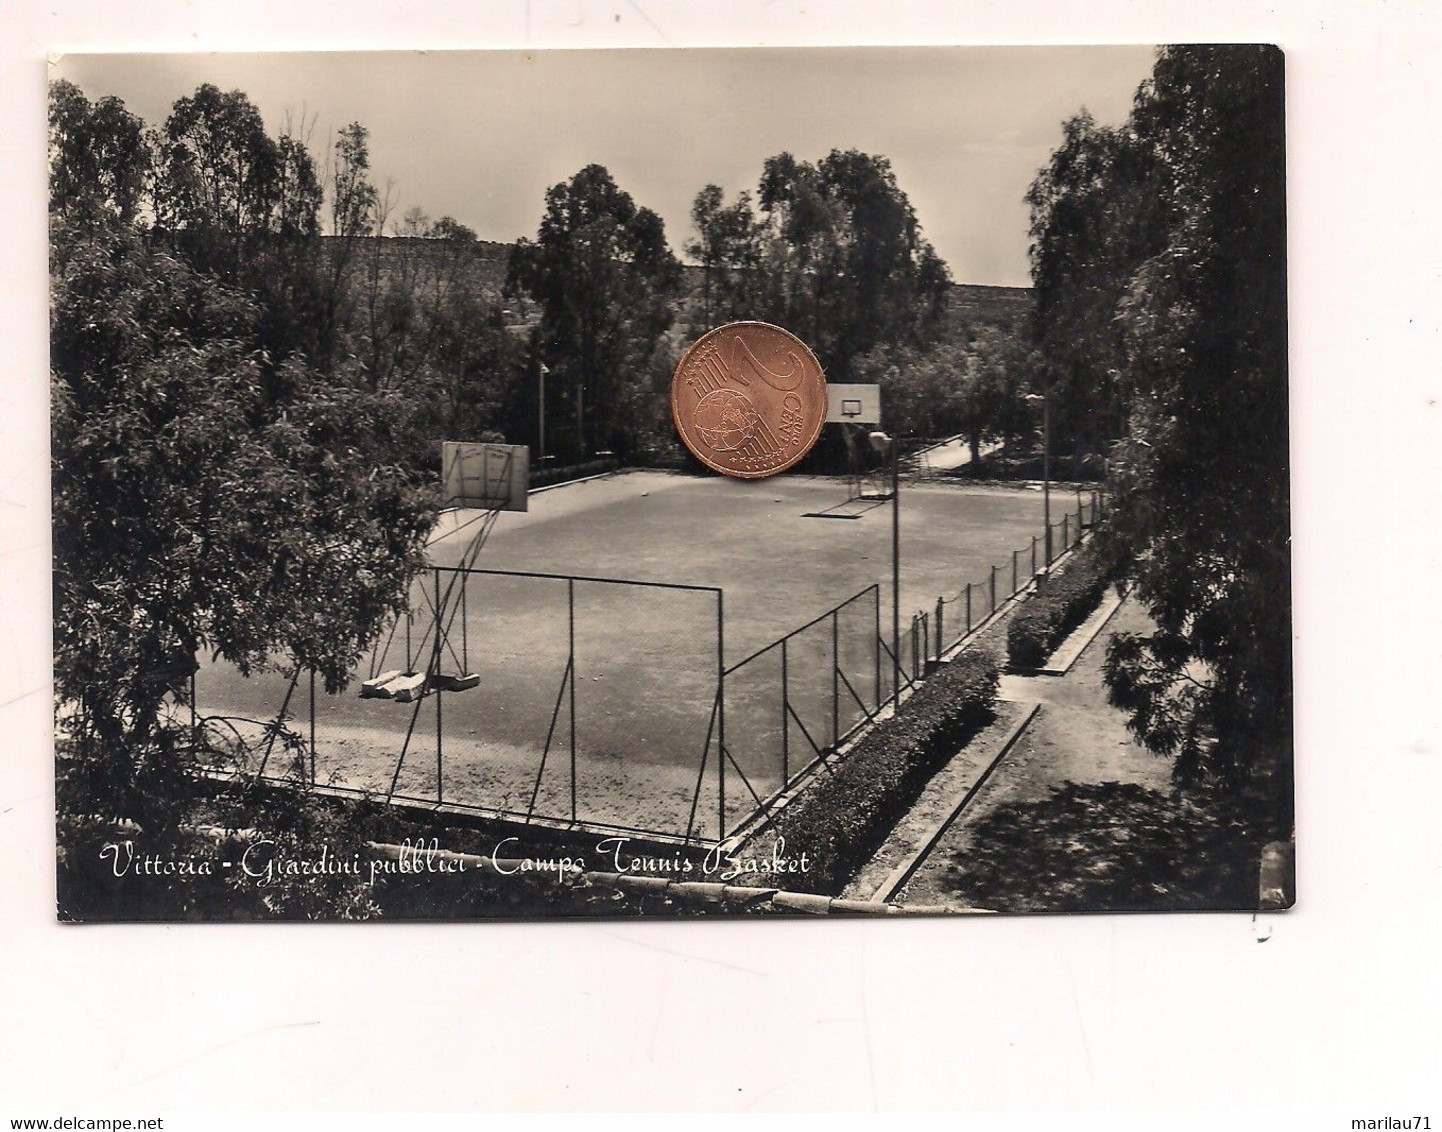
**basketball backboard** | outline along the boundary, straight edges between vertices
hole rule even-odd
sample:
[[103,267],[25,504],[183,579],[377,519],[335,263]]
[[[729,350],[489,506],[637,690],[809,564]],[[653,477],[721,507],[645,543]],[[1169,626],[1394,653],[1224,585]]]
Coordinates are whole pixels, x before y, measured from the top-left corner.
[[479,442],[445,441],[442,445],[442,477],[444,493],[443,505],[451,507],[524,512],[528,510],[529,450],[527,446]]
[[880,385],[870,384],[827,383],[828,402],[827,423],[881,424]]

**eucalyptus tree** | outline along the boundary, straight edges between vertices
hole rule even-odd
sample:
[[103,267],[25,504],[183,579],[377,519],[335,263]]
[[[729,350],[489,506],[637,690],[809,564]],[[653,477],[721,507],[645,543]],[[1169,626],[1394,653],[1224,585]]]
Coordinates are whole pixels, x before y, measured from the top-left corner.
[[651,209],[637,205],[602,166],[591,164],[546,192],[546,209],[534,240],[520,239],[513,250],[508,271],[508,289],[526,294],[542,308],[534,342],[535,357],[550,371],[552,387],[566,399],[574,424],[572,447],[580,457],[604,446],[625,453],[636,440],[632,417],[624,409],[639,385],[646,383],[650,364],[672,322],[681,282],[681,267],[667,244],[663,221]]

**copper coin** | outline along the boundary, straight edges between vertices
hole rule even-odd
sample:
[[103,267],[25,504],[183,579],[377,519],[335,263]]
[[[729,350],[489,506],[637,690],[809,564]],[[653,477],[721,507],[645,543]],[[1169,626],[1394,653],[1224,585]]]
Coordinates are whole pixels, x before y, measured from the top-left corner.
[[790,468],[803,458],[818,439],[827,409],[826,383],[820,364],[803,342],[782,328],[759,322],[736,322],[712,329],[692,344],[680,360],[672,384],[672,410],[676,429],[689,450],[708,467],[731,476],[750,479],[764,478]]

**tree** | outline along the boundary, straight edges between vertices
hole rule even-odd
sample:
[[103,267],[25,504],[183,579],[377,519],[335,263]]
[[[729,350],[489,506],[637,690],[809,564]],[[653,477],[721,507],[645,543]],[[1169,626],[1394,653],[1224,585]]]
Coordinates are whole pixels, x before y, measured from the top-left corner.
[[388,614],[402,607],[435,500],[384,459],[388,421],[397,406],[331,386],[306,371],[290,375],[295,395],[286,414],[268,419],[254,334],[256,304],[122,226],[82,227],[58,226],[52,269],[53,500],[55,561],[56,695],[71,720],[62,763],[62,809],[123,815],[142,824],[176,822],[188,803],[192,749],[169,705],[188,703],[188,682],[203,649],[247,670],[276,663],[316,669],[330,689],[338,690]]
[[685,250],[702,265],[704,276],[703,323],[752,317],[790,327],[812,346],[833,379],[848,380],[857,360],[879,346],[904,343],[923,344],[938,331],[951,281],[948,269],[923,236],[913,210],[885,157],[853,151],[833,151],[814,165],[783,152],[765,160],[755,199],[743,191],[729,207],[719,187],[709,184],[697,196],[691,212],[698,235]]
[[1084,110],[1063,124],[1064,139],[1025,196],[1031,209],[1031,272],[1033,283],[1033,335],[1052,378],[1049,390],[1054,448],[1071,449],[1074,455],[1105,452],[1108,443],[1122,434],[1126,410],[1119,382],[1123,355],[1116,310],[1137,265],[1158,249],[1166,226],[1166,196],[1161,190],[1155,152],[1131,127],[1103,128]]
[[845,380],[855,359],[883,342],[923,341],[937,326],[950,284],[949,271],[923,237],[909,202],[885,157],[853,151],[833,151],[815,165],[798,161],[784,153],[765,162],[758,199],[771,236],[765,275],[779,281],[782,289],[772,300],[788,317],[809,330],[829,372]]
[[159,135],[153,202],[156,234],[191,265],[255,297],[258,305],[256,331],[262,351],[267,398],[282,404],[290,394],[284,376],[286,360],[299,355],[329,370],[336,347],[334,325],[335,279],[329,278],[318,237],[325,188],[304,139],[289,132],[270,138],[258,110],[242,91],[222,92],[211,84],[202,84],[192,95],[176,100]]
[[[224,893],[185,881],[114,890],[93,884],[98,852],[120,821],[145,852],[190,854],[197,822],[232,821],[299,848],[310,830],[328,837],[339,829],[309,798],[268,806],[249,788],[230,798],[200,798],[207,732],[189,727],[190,680],[202,652],[227,659],[245,671],[275,667],[315,673],[337,693],[386,620],[404,607],[437,501],[412,464],[399,461],[417,417],[412,399],[318,370],[308,360],[304,302],[325,292],[316,246],[320,186],[303,144],[292,136],[269,142],[242,96],[202,90],[174,115],[164,163],[152,163],[144,126],[113,99],[91,105],[73,86],[52,86],[51,345],[57,799],[62,907],[73,915],[124,892],[117,914],[184,915]],[[327,884],[265,895],[263,914],[365,914],[368,899],[354,883]],[[147,211],[172,228],[147,229]]]
[[538,361],[551,370],[551,385],[574,405],[574,453],[582,458],[601,446],[626,454],[637,441],[631,418],[620,408],[636,385],[646,380],[648,365],[673,317],[673,304],[680,287],[681,267],[667,246],[662,219],[650,209],[637,206],[601,165],[590,165],[546,193],[546,209],[535,240],[520,240],[513,250],[508,271],[507,290],[524,292],[542,307],[533,349]]
[[143,206],[154,163],[152,142],[141,119],[130,113],[119,99],[107,96],[92,104],[74,83],[57,79],[49,88],[49,145],[50,207],[52,215],[68,218],[96,210],[107,212],[126,224],[135,220]]
[[723,190],[709,183],[696,197],[690,213],[699,238],[686,242],[685,253],[701,263],[703,274],[703,304],[699,330],[703,332],[715,325],[748,317],[753,310],[761,291],[760,281],[763,231],[755,216],[750,194],[743,190],[732,205],[725,205]]
[[[61,897],[72,914],[118,898],[117,915],[186,915],[208,900],[261,915],[366,914],[375,911],[362,885],[341,880],[226,895],[223,883],[180,881],[136,887],[95,875],[99,851],[121,822],[145,852],[187,856],[197,849],[197,823],[255,828],[294,850],[321,841],[360,846],[355,831],[303,791],[278,799],[241,777],[233,794],[211,797],[199,772],[217,757],[210,730],[189,726],[190,681],[202,654],[227,660],[242,670],[314,671],[328,692],[339,693],[384,623],[403,609],[435,517],[435,440],[454,431],[485,436],[517,368],[518,349],[500,323],[494,292],[478,268],[476,235],[456,220],[413,213],[384,238],[388,208],[370,182],[365,130],[355,123],[340,132],[323,185],[301,136],[270,137],[246,96],[205,87],[178,103],[157,139],[115,99],[91,104],[76,88],[52,86],[52,362],[58,810]],[[319,238],[327,195],[332,242]]]
[[370,179],[370,162],[368,146],[368,130],[358,122],[353,122],[338,131],[334,145],[330,173],[330,228],[333,236],[348,239],[369,235],[374,230],[379,202],[378,192]]
[[948,406],[958,429],[967,436],[973,465],[980,467],[982,442],[1000,438],[1008,447],[1011,439],[1032,430],[1035,420],[1025,397],[1036,387],[1039,364],[1024,336],[1007,328],[983,325],[972,334],[965,352],[966,376],[962,384],[951,392]]
[[879,383],[889,427],[900,437],[931,438],[961,433],[968,439],[973,462],[979,462],[982,443],[995,438],[1006,438],[1027,430],[1031,417],[1024,399],[1036,367],[1021,336],[1002,327],[984,326],[968,333],[950,332],[922,345],[905,343],[880,345],[856,361],[855,372],[859,381]]
[[280,145],[268,136],[258,110],[241,91],[222,92],[212,84],[202,84],[193,95],[177,100],[162,130],[161,174],[156,191],[157,224],[165,231],[188,236],[184,244],[193,256],[205,258],[205,266],[233,277],[241,269],[247,237],[272,229],[281,199],[284,161]]
[[354,288],[354,324],[350,338],[358,378],[369,390],[403,391],[416,406],[425,433],[413,457],[427,468],[434,464],[436,441],[442,437],[501,438],[496,430],[522,366],[523,350],[505,328],[495,289],[482,277],[476,233],[449,216],[434,220],[415,207],[386,236],[371,236],[344,282]]
[[[1258,791],[1269,799],[1271,817],[1285,825],[1290,795],[1290,579],[1285,321],[1285,213],[1281,53],[1266,47],[1181,47],[1163,49],[1127,123],[1127,147],[1143,151],[1156,201],[1133,221],[1160,227],[1129,242],[1135,256],[1114,309],[1101,311],[1118,331],[1120,389],[1127,407],[1128,433],[1110,462],[1115,499],[1108,537],[1129,562],[1129,575],[1158,628],[1151,634],[1119,634],[1110,648],[1105,670],[1114,703],[1130,712],[1132,729],[1155,751],[1175,757],[1179,782],[1208,778]],[[1111,171],[1101,170],[1091,191],[1105,195]],[[1125,200],[1132,178],[1120,173],[1117,195]]]
[[361,248],[377,229],[380,198],[371,180],[367,129],[356,121],[338,130],[325,172],[324,197],[329,202],[327,239],[323,240],[319,267],[321,300],[315,311],[313,362],[326,373],[334,373],[343,360],[342,350],[351,344],[351,332],[356,314],[358,289],[353,282]]
[[818,166],[820,184],[838,209],[843,220],[840,235],[838,270],[832,280],[819,273],[816,281],[824,290],[823,308],[832,310],[833,333],[841,373],[852,359],[880,341],[916,338],[936,326],[951,282],[946,267],[922,235],[916,217],[886,158],[853,151],[832,151]]

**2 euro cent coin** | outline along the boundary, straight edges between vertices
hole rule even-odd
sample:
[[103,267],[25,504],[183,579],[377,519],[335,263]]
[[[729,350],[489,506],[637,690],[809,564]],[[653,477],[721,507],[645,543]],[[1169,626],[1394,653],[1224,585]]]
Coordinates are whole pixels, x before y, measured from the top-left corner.
[[763,478],[788,469],[802,459],[818,439],[827,409],[826,382],[819,362],[803,342],[785,329],[761,322],[736,322],[712,329],[693,343],[682,357],[673,378],[671,402],[676,430],[689,450],[705,465],[726,475],[749,479]]

